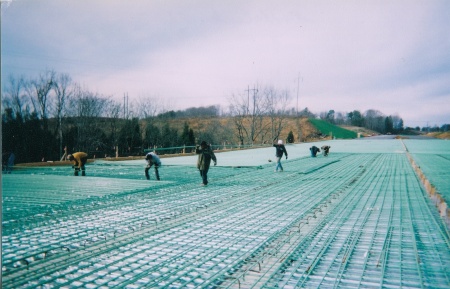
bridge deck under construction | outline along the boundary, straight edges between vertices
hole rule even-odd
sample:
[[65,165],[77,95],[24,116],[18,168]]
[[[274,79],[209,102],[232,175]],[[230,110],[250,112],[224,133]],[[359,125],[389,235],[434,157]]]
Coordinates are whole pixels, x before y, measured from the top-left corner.
[[[201,186],[201,178],[195,166],[196,155],[162,159],[163,165],[160,169],[161,181],[144,179],[145,160],[117,162],[99,160],[87,165],[87,177],[73,177],[70,167],[24,168],[2,176],[3,211],[2,226],[2,288],[323,288],[450,288],[450,235],[446,212],[433,200],[418,173],[420,169],[445,204],[450,200],[450,142],[442,140],[378,140],[369,138],[361,140],[337,140],[315,143],[286,145],[290,158],[282,160],[284,172],[274,172],[274,147],[217,153],[218,165],[210,169],[208,187]],[[331,145],[330,156],[309,157],[310,145],[321,146],[325,144]]]

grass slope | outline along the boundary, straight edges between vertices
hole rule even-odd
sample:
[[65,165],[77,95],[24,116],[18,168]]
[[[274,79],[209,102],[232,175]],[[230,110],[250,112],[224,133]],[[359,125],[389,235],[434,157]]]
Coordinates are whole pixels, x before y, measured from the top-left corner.
[[334,138],[343,139],[352,139],[357,137],[357,133],[340,127],[319,119],[311,119],[313,118],[309,119],[309,120],[312,125],[316,127],[316,129],[322,133],[322,134],[330,136]]

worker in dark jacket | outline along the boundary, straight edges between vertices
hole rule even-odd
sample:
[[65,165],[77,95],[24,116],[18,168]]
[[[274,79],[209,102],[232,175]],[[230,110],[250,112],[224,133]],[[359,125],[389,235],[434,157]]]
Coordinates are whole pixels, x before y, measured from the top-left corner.
[[313,145],[310,149],[311,155],[311,157],[316,157],[317,153],[321,151],[320,150],[318,147],[314,146]]
[[196,150],[196,154],[198,154],[197,167],[199,169],[201,177],[202,177],[202,183],[205,187],[208,183],[207,175],[210,165],[212,159],[214,163],[214,166],[216,166],[217,162],[216,156],[210,146],[204,141],[202,141],[199,147],[197,144]]
[[147,165],[145,169],[145,175],[147,180],[150,180],[149,169],[153,166],[154,166],[155,174],[157,180],[159,181],[160,179],[159,172],[158,170],[161,165],[161,162],[159,157],[153,152],[148,152],[146,156]]
[[82,176],[85,176],[85,165],[87,161],[88,157],[88,156],[86,153],[82,152],[77,152],[75,153],[70,155],[69,153],[68,158],[68,159],[73,162],[74,174],[76,176],[80,175],[79,174],[80,169],[82,173]]
[[281,164],[281,158],[283,157],[283,153],[286,157],[287,160],[288,158],[288,154],[282,140],[278,140],[277,144],[273,144],[273,145],[276,149],[276,163],[275,172],[279,172],[278,171],[279,168],[281,172],[283,172],[283,168]]

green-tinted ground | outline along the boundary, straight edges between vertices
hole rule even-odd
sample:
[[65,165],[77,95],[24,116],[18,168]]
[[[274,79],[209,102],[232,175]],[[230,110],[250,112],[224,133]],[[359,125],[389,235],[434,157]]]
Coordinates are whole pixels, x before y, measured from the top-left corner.
[[[342,140],[286,146],[290,157],[282,160],[284,172],[274,173],[274,147],[217,154],[218,165],[209,171],[210,186],[203,187],[195,164],[196,156],[165,158],[160,172],[162,181],[145,181],[144,176],[145,161],[108,162],[98,161],[87,166],[87,177],[73,177],[70,167],[25,168],[3,176],[3,203],[2,256],[3,288],[112,288],[239,288],[296,288],[381,288],[448,288],[450,276],[450,254],[448,229],[424,190],[409,162],[405,148],[422,163],[432,155],[434,164],[422,165],[429,178],[435,180],[438,191],[449,192],[448,182],[439,182],[441,169],[447,165],[450,153],[449,142],[437,140],[382,140],[372,138],[361,140]],[[331,145],[330,155],[310,158],[309,147]]]
[[353,139],[357,137],[357,133],[340,127],[319,119],[309,119],[309,120],[316,128],[319,131],[323,134],[328,136],[332,138],[341,139]]

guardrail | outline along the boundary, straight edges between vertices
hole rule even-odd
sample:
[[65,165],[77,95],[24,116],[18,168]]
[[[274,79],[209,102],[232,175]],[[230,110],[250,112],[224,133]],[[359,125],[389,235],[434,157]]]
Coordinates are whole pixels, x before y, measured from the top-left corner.
[[[157,147],[146,149],[144,149],[144,153],[153,152],[158,152],[156,153],[161,154],[172,153],[170,154],[177,153],[183,154],[190,153],[194,153],[195,151],[196,146],[179,146],[175,147],[166,147],[168,148],[161,147]],[[245,149],[263,147],[270,146],[268,145],[241,145],[229,144],[226,144],[222,145],[209,145],[211,146],[213,150],[226,150],[241,149]]]

